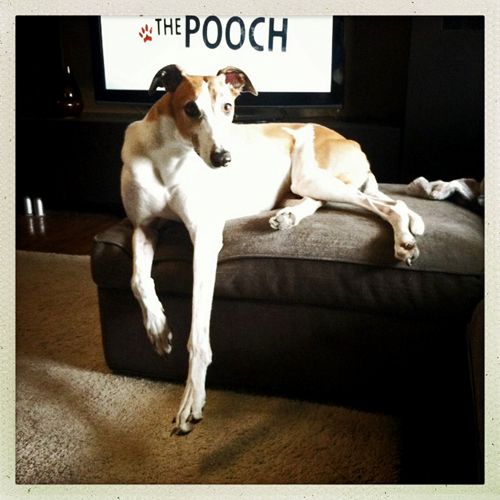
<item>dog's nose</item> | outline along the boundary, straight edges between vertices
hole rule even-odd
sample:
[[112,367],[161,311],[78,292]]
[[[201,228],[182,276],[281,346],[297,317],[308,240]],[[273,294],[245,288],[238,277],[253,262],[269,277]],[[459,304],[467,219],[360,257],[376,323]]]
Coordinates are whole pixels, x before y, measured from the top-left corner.
[[226,165],[231,162],[231,155],[229,151],[223,150],[214,150],[211,152],[210,159],[211,162],[214,167],[228,166]]

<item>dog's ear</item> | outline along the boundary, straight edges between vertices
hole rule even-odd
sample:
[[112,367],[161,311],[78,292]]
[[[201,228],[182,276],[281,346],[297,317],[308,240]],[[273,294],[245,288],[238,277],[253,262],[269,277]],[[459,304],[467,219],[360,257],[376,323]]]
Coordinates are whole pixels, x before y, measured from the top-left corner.
[[239,93],[244,92],[248,92],[256,96],[259,94],[255,89],[253,85],[247,75],[241,70],[235,67],[229,66],[218,71],[217,76],[224,74],[226,82],[229,85]]
[[164,87],[167,92],[174,92],[184,77],[182,70],[176,65],[172,64],[164,67],[157,72],[153,79],[149,89],[149,95],[153,95],[158,87]]

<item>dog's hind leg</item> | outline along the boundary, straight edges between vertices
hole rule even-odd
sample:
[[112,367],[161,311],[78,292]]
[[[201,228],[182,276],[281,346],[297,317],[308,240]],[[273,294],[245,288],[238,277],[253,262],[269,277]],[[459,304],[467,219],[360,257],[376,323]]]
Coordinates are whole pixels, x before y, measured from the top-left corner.
[[[376,180],[374,175],[370,173],[364,190],[363,191],[366,195],[391,203],[395,203],[395,201],[386,194],[379,190],[379,186]],[[425,231],[425,224],[423,220],[420,215],[415,212],[407,207],[409,218],[410,230],[415,236],[423,235]]]
[[157,237],[157,231],[149,226],[141,225],[134,229],[132,240],[133,252],[133,273],[131,283],[132,290],[142,309],[143,319],[144,325],[148,336],[158,354],[162,355],[171,353],[171,343],[172,335],[169,329],[162,305],[156,293],[155,286],[151,274],[154,253]]
[[[369,172],[369,165],[365,155],[355,143],[345,142],[337,143],[334,139],[330,143],[331,153],[327,156],[332,164],[319,166],[316,160],[314,127],[309,124],[297,130],[287,130],[294,138],[294,146],[292,156],[291,191],[296,195],[326,202],[339,202],[353,204],[364,208],[376,214],[391,224],[394,232],[394,249],[396,258],[409,264],[420,255],[413,233],[409,229],[415,214],[411,213],[404,202],[393,200],[379,192],[374,176]],[[335,170],[348,177],[355,177],[354,172],[367,172],[368,178],[368,187],[374,194],[370,195],[360,191],[361,184],[355,185],[343,181],[334,174]],[[352,176],[348,172],[353,172]]]
[[220,221],[211,221],[196,227],[188,227],[194,245],[193,272],[192,319],[190,335],[188,343],[189,357],[189,369],[185,389],[175,421],[176,426],[173,432],[180,434],[186,434],[192,430],[192,423],[201,420],[206,397],[205,384],[207,369],[211,362],[212,356],[209,334],[209,328],[215,282],[218,254],[222,246],[222,236],[224,223]]
[[311,177],[299,179],[294,185],[294,193],[303,196],[307,196],[326,201],[347,203],[360,206],[376,214],[391,224],[394,231],[394,249],[396,258],[405,262],[409,265],[420,255],[414,236],[410,230],[410,217],[407,206],[403,202],[383,199],[365,194],[334,177],[326,171],[318,169]]

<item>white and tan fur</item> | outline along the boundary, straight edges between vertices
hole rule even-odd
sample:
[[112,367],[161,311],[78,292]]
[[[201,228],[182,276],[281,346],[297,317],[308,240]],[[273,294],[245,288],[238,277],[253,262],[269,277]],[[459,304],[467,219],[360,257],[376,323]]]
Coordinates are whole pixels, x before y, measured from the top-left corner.
[[201,419],[205,398],[205,376],[212,357],[209,336],[209,328],[218,254],[223,244],[223,228],[227,220],[281,207],[269,222],[272,229],[279,230],[290,229],[327,202],[344,202],[364,207],[386,220],[394,230],[395,257],[408,264],[419,255],[414,235],[424,234],[423,220],[402,202],[393,200],[380,192],[365,155],[358,144],[325,127],[309,124],[233,124],[234,101],[241,92],[256,93],[249,79],[241,70],[231,67],[219,71],[218,75],[206,77],[185,75],[177,66],[171,65],[160,70],[153,80],[150,91],[163,86],[167,92],[152,107],[143,120],[132,123],[127,129],[122,152],[123,167],[121,180],[122,198],[127,215],[133,225],[133,265],[132,290],[141,307],[146,333],[159,354],[169,354],[172,337],[162,305],[156,293],[151,271],[159,221],[163,219],[178,220],[185,224],[194,246],[193,270],[192,317],[188,346],[189,368],[185,389],[175,421],[174,432],[181,434],[191,431],[193,423]]

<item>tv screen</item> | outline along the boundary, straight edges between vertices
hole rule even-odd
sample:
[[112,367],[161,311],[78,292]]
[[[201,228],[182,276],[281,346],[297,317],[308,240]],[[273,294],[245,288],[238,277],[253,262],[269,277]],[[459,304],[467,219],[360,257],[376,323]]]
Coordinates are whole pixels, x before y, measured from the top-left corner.
[[159,96],[149,96],[147,92],[153,77],[160,68],[168,64],[177,64],[189,74],[216,74],[218,70],[227,66],[236,66],[247,74],[258,91],[260,96],[241,95],[239,106],[341,106],[343,94],[343,64],[344,56],[342,18],[327,16],[300,16],[278,17],[248,16],[200,16],[188,15],[149,17],[103,16],[96,19],[94,25],[95,55],[96,99],[101,101],[150,102]]

